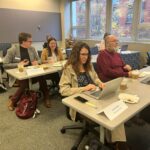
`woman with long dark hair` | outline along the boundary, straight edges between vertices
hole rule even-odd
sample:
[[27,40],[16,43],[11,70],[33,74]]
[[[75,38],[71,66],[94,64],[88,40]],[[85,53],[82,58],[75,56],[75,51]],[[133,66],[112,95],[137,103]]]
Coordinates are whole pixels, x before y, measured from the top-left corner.
[[72,50],[71,54],[64,68],[59,85],[60,87],[60,92],[62,96],[68,96],[72,95],[76,93],[79,93],[83,91],[87,91],[96,89],[96,85],[102,88],[104,87],[104,85],[99,79],[91,63],[91,55],[89,46],[85,43],[81,42],[77,42],[79,43],[76,43]]
[[[91,57],[90,50],[89,46],[85,43],[81,42],[79,42],[75,44],[73,48],[70,56],[66,64],[61,77],[59,85],[60,87],[60,92],[62,96],[71,96],[71,95],[85,91],[88,91],[96,89],[96,86],[99,86],[100,88],[104,88],[104,83],[100,81],[91,63]],[[129,150],[126,144],[126,137],[125,133],[124,126],[122,123],[121,125],[117,127],[117,128],[110,132],[105,132],[108,134],[106,134],[109,140],[108,142],[113,142],[114,144],[114,149],[117,150]],[[78,113],[76,114],[76,111],[72,109],[69,110],[71,111],[69,111],[71,119],[75,121],[76,120],[76,116],[78,117]]]

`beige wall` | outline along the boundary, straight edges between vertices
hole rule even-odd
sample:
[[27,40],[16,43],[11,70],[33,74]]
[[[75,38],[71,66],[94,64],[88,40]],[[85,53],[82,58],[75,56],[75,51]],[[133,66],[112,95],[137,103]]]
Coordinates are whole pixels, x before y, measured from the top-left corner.
[[[55,12],[60,12],[60,0],[0,0],[0,8],[7,8],[14,9],[27,10],[38,11]],[[34,42],[32,45],[38,50],[42,50],[42,46],[44,41],[42,42]],[[58,46],[59,44],[61,48],[62,43],[61,41],[58,41]]]
[[56,12],[60,12],[60,0],[0,0],[0,8],[6,8],[17,9],[26,10],[41,11]]

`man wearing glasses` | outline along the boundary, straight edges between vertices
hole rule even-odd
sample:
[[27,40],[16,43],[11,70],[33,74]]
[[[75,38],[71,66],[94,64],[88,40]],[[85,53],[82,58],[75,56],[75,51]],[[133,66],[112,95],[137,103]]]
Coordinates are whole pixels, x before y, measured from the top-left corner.
[[[24,66],[34,65],[38,65],[40,62],[40,60],[36,50],[31,46],[32,42],[32,38],[31,34],[27,33],[20,33],[19,36],[19,44],[17,44],[8,49],[7,53],[4,59],[4,67],[8,69],[13,68],[15,68],[20,64]],[[19,83],[20,86],[15,93],[9,100],[8,105],[8,109],[12,112],[15,108],[21,96],[25,90],[25,89],[29,87],[27,78],[26,80],[20,80]],[[47,89],[46,79],[45,81],[44,77],[35,77],[37,78],[33,78],[32,82],[34,82],[34,83],[38,81],[40,85],[40,89],[41,89],[44,95],[44,100],[46,108],[51,106],[49,99],[48,88]]]
[[97,59],[97,70],[99,78],[104,82],[106,82],[110,80],[114,79],[118,77],[130,77],[131,75],[131,69],[132,69],[130,65],[125,64],[121,57],[119,53],[117,53],[118,44],[118,40],[116,36],[112,35],[108,35],[105,40],[106,40],[106,44],[105,42],[106,49],[105,50],[100,52]]

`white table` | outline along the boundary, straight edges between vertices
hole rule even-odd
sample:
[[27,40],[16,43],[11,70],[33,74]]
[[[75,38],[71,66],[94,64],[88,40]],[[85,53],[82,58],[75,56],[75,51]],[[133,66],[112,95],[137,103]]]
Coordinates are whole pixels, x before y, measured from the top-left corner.
[[[70,107],[86,117],[90,119],[100,125],[101,125],[100,132],[101,132],[100,137],[101,142],[105,143],[104,142],[104,131],[103,127],[109,130],[113,130],[118,126],[123,123],[124,123],[135,115],[143,109],[150,104],[150,98],[149,89],[149,85],[143,84],[138,81],[140,80],[133,79],[129,79],[128,84],[128,89],[124,91],[118,90],[117,92],[106,97],[101,99],[102,100],[96,100],[86,95],[82,94],[78,94],[65,98],[62,102],[69,107]],[[111,121],[103,114],[97,114],[97,110],[103,109],[112,103],[116,101],[118,101],[118,94],[120,93],[123,92],[131,94],[137,94],[140,98],[140,99],[139,103],[135,104],[127,104],[128,106],[128,108],[116,118],[115,119]],[[97,109],[90,106],[86,104],[79,102],[73,98],[76,96],[80,96],[79,95],[85,98],[89,101],[94,104],[98,107]]]
[[[63,67],[66,62],[66,60],[63,60],[65,61],[61,61],[53,64],[43,64],[49,68],[45,69],[44,68],[44,72],[35,74],[34,75],[32,74],[33,75],[28,75],[26,71],[28,68],[32,68],[30,67],[32,66],[27,67],[25,67],[23,72],[19,72],[18,68],[11,69],[7,69],[6,72],[11,76],[19,80],[22,80],[29,79],[29,86],[31,90],[32,84],[31,79],[35,77],[41,76],[49,74],[56,72],[57,72],[61,71]],[[36,67],[37,66],[33,66],[32,67]]]

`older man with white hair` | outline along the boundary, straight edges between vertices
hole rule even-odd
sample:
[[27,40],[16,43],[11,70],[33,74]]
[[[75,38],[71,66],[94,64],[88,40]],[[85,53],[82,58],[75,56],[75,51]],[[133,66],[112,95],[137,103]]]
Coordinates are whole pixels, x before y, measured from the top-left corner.
[[125,64],[121,57],[119,53],[117,53],[118,44],[118,40],[116,36],[112,35],[108,35],[105,39],[105,44],[106,48],[105,50],[100,52],[97,59],[97,70],[99,78],[104,82],[106,82],[110,80],[114,79],[118,77],[130,77],[131,75],[131,69],[132,69],[130,65]]

